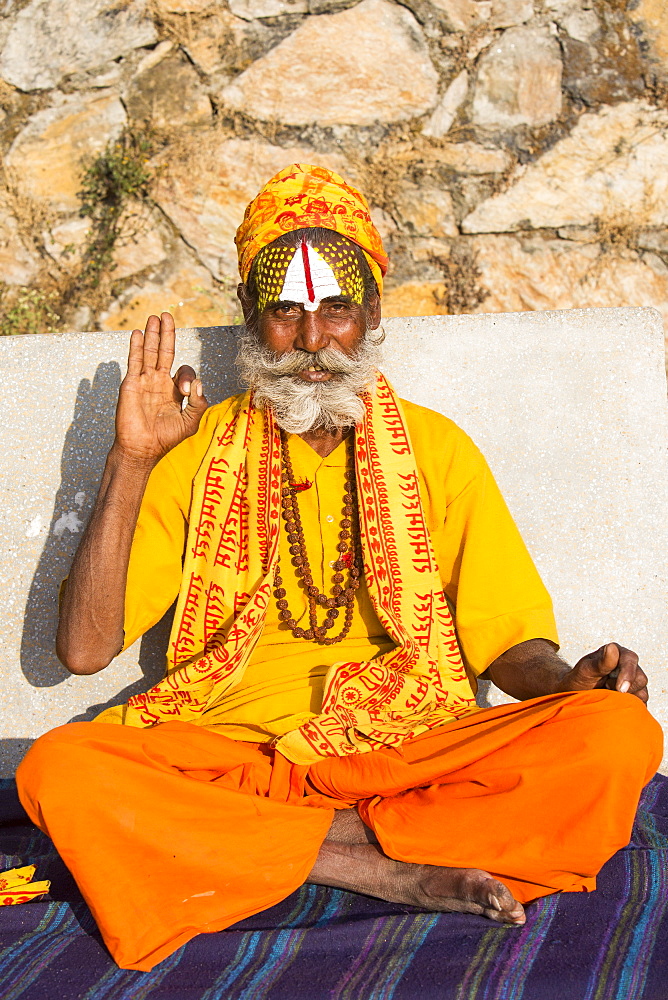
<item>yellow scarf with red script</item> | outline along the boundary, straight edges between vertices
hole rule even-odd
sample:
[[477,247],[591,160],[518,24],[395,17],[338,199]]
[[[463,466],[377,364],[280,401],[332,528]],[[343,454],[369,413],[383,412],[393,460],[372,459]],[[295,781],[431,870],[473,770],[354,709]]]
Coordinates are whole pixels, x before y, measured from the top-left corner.
[[[376,392],[363,394],[365,417],[355,430],[355,455],[361,539],[366,584],[378,618],[397,646],[369,662],[336,662],[327,673],[321,714],[273,743],[293,763],[310,764],[323,757],[347,755],[400,744],[406,739],[472,712],[476,706],[462,660],[422,508],[417,470],[401,405],[388,381],[378,374]],[[128,701],[125,724],[142,727],[175,720],[205,724],[206,709],[241,680],[248,660],[262,632],[278,557],[281,503],[280,437],[271,412],[254,409],[249,392],[239,398],[228,420],[218,428],[194,484],[182,586],[171,634],[168,676],[147,693],[134,696]]]

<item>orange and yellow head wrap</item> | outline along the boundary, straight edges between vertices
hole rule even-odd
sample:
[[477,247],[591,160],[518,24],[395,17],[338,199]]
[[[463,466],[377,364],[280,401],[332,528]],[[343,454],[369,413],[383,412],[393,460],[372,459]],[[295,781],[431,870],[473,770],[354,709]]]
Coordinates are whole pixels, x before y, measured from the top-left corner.
[[237,247],[241,280],[247,282],[253,262],[259,251],[285,233],[305,228],[319,227],[332,230],[356,243],[363,250],[381,295],[388,262],[379,233],[372,222],[367,201],[361,193],[347,183],[337,174],[325,168],[311,165],[292,164],[282,170],[268,182],[246,209],[243,222],[237,231],[235,242]]

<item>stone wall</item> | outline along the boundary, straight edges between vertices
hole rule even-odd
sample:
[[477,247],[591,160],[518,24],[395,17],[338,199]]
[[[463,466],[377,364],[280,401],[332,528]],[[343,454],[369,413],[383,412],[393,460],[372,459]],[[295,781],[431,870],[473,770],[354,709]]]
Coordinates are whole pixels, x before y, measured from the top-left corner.
[[668,6],[661,0],[242,0],[5,0],[0,16],[0,135],[5,179],[0,195],[0,308],[3,332],[41,332],[60,329],[120,329],[142,324],[148,312],[171,308],[180,327],[237,321],[234,233],[245,205],[265,180],[291,160],[334,166],[367,193],[392,259],[385,303],[387,315],[420,315],[612,305],[656,305],[668,320]]

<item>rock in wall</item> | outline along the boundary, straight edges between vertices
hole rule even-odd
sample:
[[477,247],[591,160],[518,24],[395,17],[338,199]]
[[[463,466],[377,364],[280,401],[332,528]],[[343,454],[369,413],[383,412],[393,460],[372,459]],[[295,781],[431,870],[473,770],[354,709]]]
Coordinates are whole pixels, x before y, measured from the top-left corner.
[[0,317],[3,333],[70,328],[120,329],[142,324],[149,312],[171,309],[179,325],[209,325],[238,321],[234,232],[247,202],[273,173],[294,159],[333,167],[366,192],[391,257],[384,311],[389,315],[546,309],[594,305],[656,305],[668,321],[668,10],[665,0],[330,0],[10,0],[0,12],[0,135],[4,166],[0,205]]

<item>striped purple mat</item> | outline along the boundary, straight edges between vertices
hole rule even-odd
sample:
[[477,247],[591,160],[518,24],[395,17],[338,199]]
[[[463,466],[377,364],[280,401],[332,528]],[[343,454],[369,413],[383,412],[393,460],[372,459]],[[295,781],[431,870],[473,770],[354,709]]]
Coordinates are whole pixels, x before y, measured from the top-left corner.
[[0,999],[5,1000],[298,1000],[564,1000],[668,1000],[668,778],[656,777],[643,794],[631,844],[604,867],[596,893],[556,896],[529,906],[527,925],[521,930],[493,925],[481,917],[453,914],[434,915],[335,890],[306,886],[275,907],[219,933],[199,936],[148,973],[119,970],[107,955],[89,912],[47,838],[33,828],[17,826],[0,829],[1,868],[37,862],[39,878],[52,878],[52,902],[2,908],[0,915]]

